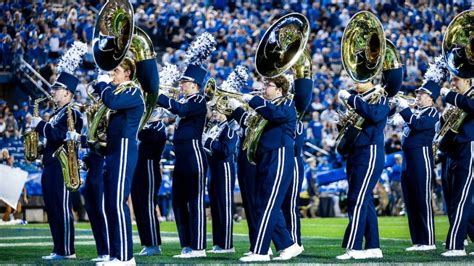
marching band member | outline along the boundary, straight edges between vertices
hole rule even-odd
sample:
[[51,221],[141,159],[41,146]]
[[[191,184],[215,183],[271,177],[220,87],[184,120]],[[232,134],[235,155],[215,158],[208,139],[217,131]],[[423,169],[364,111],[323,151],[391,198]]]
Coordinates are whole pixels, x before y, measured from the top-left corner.
[[216,131],[215,136],[203,134],[204,149],[209,151],[208,161],[210,170],[209,191],[209,198],[211,207],[212,223],[213,245],[211,253],[234,253],[233,240],[232,236],[233,230],[232,208],[233,200],[233,193],[235,185],[235,165],[234,165],[237,135],[232,125],[235,122],[227,122],[226,116],[214,111],[213,116],[219,124],[216,125]]
[[[58,78],[51,88],[53,100],[58,108],[51,117],[50,122],[46,122],[38,117],[33,117],[31,125],[39,135],[47,140],[46,145],[43,151],[43,163],[44,167],[41,180],[44,203],[53,240],[53,250],[51,255],[41,257],[46,260],[50,260],[71,259],[76,258],[74,244],[74,217],[72,211],[72,204],[70,200],[70,192],[66,189],[60,162],[58,159],[53,157],[54,152],[65,143],[66,134],[68,130],[67,121],[67,107],[71,102],[74,96],[75,91],[79,81],[72,73],[79,64],[82,56],[87,50],[87,46],[79,42],[75,42],[62,58],[59,64],[60,73]],[[82,128],[83,124],[81,113],[71,106],[73,112],[74,128],[79,132]]]
[[[233,240],[233,229],[232,208],[234,200],[233,195],[235,184],[235,154],[238,137],[236,133],[238,126],[234,120],[227,122],[225,115],[213,110],[211,118],[219,123],[213,127],[203,135],[204,148],[208,153],[208,158],[210,171],[209,192],[212,220],[213,245],[212,253],[234,253]],[[246,85],[248,77],[247,68],[238,65],[236,68],[222,84],[222,91],[238,92],[240,88]]]
[[127,202],[130,192],[133,174],[136,166],[138,154],[137,132],[144,109],[144,99],[139,85],[133,81],[136,68],[133,59],[126,57],[113,71],[113,79],[111,83],[99,82],[93,86],[95,92],[99,94],[105,106],[115,111],[110,115],[107,131],[107,145],[105,161],[104,191],[105,207],[108,220],[110,244],[110,257],[115,259],[109,263],[118,263],[135,264],[133,253],[132,230],[130,212]]
[[[160,120],[164,112],[162,108],[158,107],[154,109],[148,122],[138,135],[139,142],[139,154],[137,166],[132,183],[132,189],[131,194],[137,226],[141,243],[144,247],[141,252],[135,254],[141,256],[150,256],[162,254],[160,247],[161,243],[159,220],[156,211],[156,206],[158,203],[158,192],[162,181],[160,162],[163,151],[167,140],[166,133],[166,126],[164,122]],[[175,65],[165,65],[159,73],[159,81],[162,86],[171,86],[177,82],[180,73]],[[156,88],[159,86],[158,82],[144,76],[141,80],[141,84],[149,84],[146,86]],[[156,61],[153,59],[152,63],[156,66]],[[141,73],[146,73],[145,68]]]
[[138,133],[139,144],[138,151],[138,160],[136,169],[133,177],[131,194],[134,212],[141,243],[144,247],[141,252],[135,255],[144,256],[151,256],[161,254],[160,246],[161,242],[159,222],[156,211],[157,197],[161,182],[161,175],[160,160],[166,141],[166,126],[160,119],[162,111],[161,108],[156,108],[145,127]]
[[441,93],[447,103],[451,104],[467,113],[467,115],[460,127],[454,140],[447,148],[448,163],[447,167],[448,175],[448,183],[445,191],[450,225],[446,241],[446,252],[442,253],[443,256],[465,256],[464,241],[467,235],[467,228],[469,224],[469,219],[472,207],[472,188],[474,156],[474,121],[473,117],[474,109],[474,101],[472,97],[474,90],[471,79],[463,79],[456,76],[451,76],[451,86],[453,90],[442,88]]
[[[286,98],[290,85],[287,79],[281,75],[277,77],[266,79],[266,83],[264,95],[265,99],[259,96],[245,95],[243,97],[255,111],[269,121],[260,138],[257,149],[256,164],[257,168],[255,201],[257,230],[256,237],[251,241],[252,254],[241,258],[240,262],[270,261],[268,253],[271,240],[275,243],[277,250],[281,250],[280,256],[275,260],[287,260],[297,256],[303,251],[297,243],[293,242],[287,229],[281,207],[293,176],[294,164],[294,135],[296,123],[296,113],[294,101]],[[232,117],[242,125],[249,116],[235,99],[231,99],[229,103],[234,110]]]
[[179,82],[184,98],[179,102],[160,93],[157,104],[178,116],[176,128],[173,141],[175,148],[176,159],[173,177],[172,198],[173,206],[182,252],[174,258],[193,258],[206,256],[206,218],[204,202],[205,187],[206,183],[207,161],[202,145],[202,136],[207,110],[205,97],[198,92],[202,88],[207,71],[201,65],[214,49],[216,42],[210,33],[205,32],[192,42],[186,56],[190,63]]
[[439,119],[438,113],[435,107],[435,102],[439,95],[439,83],[442,78],[434,74],[438,68],[436,63],[431,65],[425,75],[425,81],[423,85],[416,90],[416,105],[417,109],[414,114],[409,107],[407,101],[401,97],[396,102],[401,116],[406,124],[403,131],[403,137],[402,144],[405,166],[402,175],[401,183],[409,224],[410,233],[413,246],[406,249],[406,251],[423,251],[436,249],[435,242],[434,215],[432,207],[432,187],[434,174],[434,158],[432,146],[433,140],[435,133],[435,126]]
[[[382,96],[378,102],[374,104],[370,104],[362,98],[372,92],[375,88],[374,84],[370,81],[366,83],[357,83],[353,94],[345,90],[339,91],[338,96],[342,101],[347,101],[348,105],[354,109],[356,113],[365,119],[361,132],[355,140],[353,144],[353,149],[349,152],[347,162],[346,171],[349,184],[348,197],[348,207],[349,223],[346,229],[342,245],[346,249],[346,253],[335,258],[340,259],[348,259],[383,258],[380,248],[378,231],[377,216],[373,200],[372,192],[382,172],[384,164],[384,137],[383,130],[385,126],[390,109],[386,97]],[[365,251],[362,250],[363,237],[365,236]]]
[[301,230],[299,206],[300,206],[300,198],[299,193],[300,193],[304,178],[304,166],[303,155],[302,155],[305,137],[304,132],[304,126],[301,118],[311,103],[312,97],[313,81],[309,78],[299,78],[294,81],[294,100],[296,109],[300,119],[298,119],[295,133],[295,166],[293,175],[293,179],[282,206],[282,210],[286,220],[287,228],[293,241],[302,247],[301,238]]

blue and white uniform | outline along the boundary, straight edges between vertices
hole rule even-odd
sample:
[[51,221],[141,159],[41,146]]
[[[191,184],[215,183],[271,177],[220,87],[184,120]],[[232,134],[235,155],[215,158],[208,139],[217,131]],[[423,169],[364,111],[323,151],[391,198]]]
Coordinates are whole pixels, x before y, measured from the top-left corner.
[[342,245],[343,248],[357,250],[362,250],[363,237],[365,236],[365,249],[380,248],[379,239],[377,216],[375,209],[372,192],[382,172],[384,165],[384,136],[383,132],[390,109],[386,97],[381,97],[378,103],[370,104],[363,100],[362,96],[370,93],[374,90],[372,89],[361,95],[351,95],[348,99],[348,103],[355,111],[359,115],[365,119],[360,133],[357,137],[353,145],[354,147],[348,155],[346,170],[349,185],[348,194],[348,207],[349,223],[346,229]]
[[409,107],[401,110],[400,114],[406,123],[403,131],[404,136],[402,142],[405,169],[403,169],[401,182],[408,219],[411,238],[414,245],[435,245],[434,221],[432,205],[432,187],[434,175],[434,161],[432,145],[435,132],[435,126],[439,119],[438,113],[435,107],[428,106],[418,110],[413,114]]
[[[68,103],[54,112],[51,117],[50,122],[40,121],[34,130],[42,137],[46,138],[46,145],[43,151],[43,157],[42,161],[44,166],[41,180],[44,203],[53,240],[53,253],[62,256],[67,256],[75,254],[74,243],[74,219],[72,211],[72,204],[70,200],[70,192],[66,189],[60,162],[57,158],[53,157],[54,152],[61,146],[67,144],[64,140],[68,131],[67,122],[67,109]],[[71,107],[73,116],[75,130],[78,132],[82,131],[83,121],[80,112]]]
[[100,95],[104,105],[113,110],[109,118],[109,122],[107,130],[107,146],[105,158],[104,193],[106,215],[108,220],[110,244],[110,256],[118,259],[122,261],[127,261],[133,259],[133,249],[132,230],[130,212],[127,202],[131,189],[132,179],[138,159],[138,149],[137,134],[139,125],[145,106],[142,92],[140,88],[131,85],[121,93],[115,94],[114,90],[118,87],[110,83],[100,82],[93,87]]
[[136,169],[133,177],[131,194],[134,211],[141,244],[143,246],[149,247],[161,245],[160,229],[159,222],[156,211],[156,206],[158,202],[158,192],[162,181],[160,162],[161,157],[166,141],[166,125],[160,121],[148,122],[142,130],[138,134],[139,143],[138,152],[138,160]]
[[158,105],[168,110],[172,113],[178,116],[173,142],[175,147],[176,160],[173,175],[173,179],[172,196],[173,206],[180,242],[182,248],[188,247],[194,250],[202,250],[206,248],[206,216],[204,202],[207,166],[207,158],[202,145],[202,136],[207,110],[204,95],[196,94],[189,95],[179,101],[170,98],[164,95],[160,95],[158,99]]
[[211,208],[212,222],[213,244],[225,250],[233,248],[233,219],[232,208],[234,200],[233,193],[235,186],[235,159],[236,145],[238,137],[235,130],[231,129],[228,122],[225,121],[218,124],[220,133],[215,139],[209,138],[204,142],[204,148],[209,151],[208,157],[210,173],[209,188],[209,195]]

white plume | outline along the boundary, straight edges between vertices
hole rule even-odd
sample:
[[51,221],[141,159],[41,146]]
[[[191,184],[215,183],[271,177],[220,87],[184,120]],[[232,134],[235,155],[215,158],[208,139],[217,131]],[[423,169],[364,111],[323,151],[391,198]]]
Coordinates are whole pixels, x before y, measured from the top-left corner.
[[445,80],[449,75],[449,74],[446,63],[443,56],[441,55],[434,58],[434,62],[430,62],[428,69],[424,75],[423,85],[426,81],[431,80],[439,84]]
[[231,73],[226,80],[222,83],[221,88],[226,91],[235,92],[239,92],[241,88],[247,85],[247,81],[249,77],[248,71],[246,67],[242,66],[239,65]]
[[181,76],[181,72],[179,71],[177,66],[173,64],[165,63],[161,70],[159,74],[160,79],[160,83],[164,85],[172,86],[179,80]]
[[71,74],[75,73],[74,72],[79,66],[83,59],[83,55],[88,52],[87,51],[87,45],[84,43],[79,41],[75,41],[72,45],[60,59],[60,61],[58,64],[58,71],[61,72],[65,72]]
[[217,44],[213,36],[209,32],[204,32],[195,39],[190,45],[187,50],[185,55],[186,63],[201,66],[204,62],[215,49],[216,44]]

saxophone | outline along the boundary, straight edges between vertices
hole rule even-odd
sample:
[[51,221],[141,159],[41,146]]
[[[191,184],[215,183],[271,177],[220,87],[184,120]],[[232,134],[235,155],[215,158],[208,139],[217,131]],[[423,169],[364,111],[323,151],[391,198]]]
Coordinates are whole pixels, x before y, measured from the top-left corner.
[[[352,143],[361,131],[365,119],[356,113],[355,110],[345,103],[347,109],[346,113],[338,112],[339,118],[338,126],[339,130],[338,135],[336,139],[336,145],[337,149],[340,154],[346,154]],[[385,96],[386,92],[382,86],[376,85],[374,91],[361,98],[370,104],[374,104],[380,101],[381,97]]]
[[[68,140],[66,143],[66,150],[63,145],[55,151],[53,156],[57,158],[60,162],[62,170],[64,181],[66,188],[70,191],[77,191],[82,183],[79,173],[79,166],[80,166],[77,155],[77,143],[73,140]],[[71,107],[72,105],[72,101],[67,107],[67,121],[68,131],[75,131],[74,121]]]
[[[29,161],[35,161],[38,157],[39,140],[39,136],[37,132],[29,127],[25,132],[23,136],[24,140],[25,154],[25,159]],[[33,116],[35,117],[39,117],[39,103],[49,98],[45,97],[43,98],[39,98],[34,101],[34,105]]]
[[[459,108],[454,106],[449,106],[445,111],[442,116],[444,123],[440,129],[435,135],[432,147],[433,149],[433,153],[436,157],[438,150],[445,151],[448,145],[454,138],[459,132],[459,129],[463,123],[468,114],[468,113]],[[474,95],[469,96],[474,100]]]

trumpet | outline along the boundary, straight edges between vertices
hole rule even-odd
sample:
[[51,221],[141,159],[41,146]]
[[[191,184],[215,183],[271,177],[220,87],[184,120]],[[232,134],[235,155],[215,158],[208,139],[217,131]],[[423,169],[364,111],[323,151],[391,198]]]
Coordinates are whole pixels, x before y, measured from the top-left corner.
[[160,87],[159,94],[162,94],[166,96],[175,100],[178,100],[180,95],[180,89],[173,86],[162,84],[160,84]]
[[392,97],[392,101],[398,101],[400,99],[406,100],[410,106],[414,106],[416,102],[416,97],[411,96],[403,94],[401,91],[394,96]]

